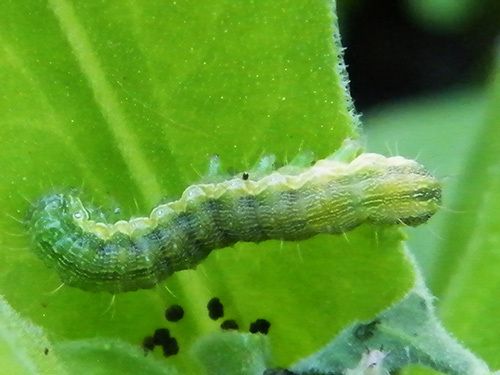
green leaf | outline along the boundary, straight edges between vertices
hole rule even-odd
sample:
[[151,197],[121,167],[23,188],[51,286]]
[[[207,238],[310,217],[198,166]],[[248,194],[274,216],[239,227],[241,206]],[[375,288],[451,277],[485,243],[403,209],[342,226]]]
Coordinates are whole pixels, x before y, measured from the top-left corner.
[[[54,340],[120,339],[137,347],[159,327],[167,327],[180,345],[179,355],[160,359],[186,373],[196,371],[189,349],[198,338],[219,330],[220,321],[210,321],[205,307],[210,298],[219,296],[225,307],[226,318],[235,319],[244,333],[258,317],[271,321],[269,336],[272,366],[285,366],[319,348],[351,321],[369,318],[404,295],[413,282],[413,271],[400,250],[402,237],[397,229],[360,228],[344,237],[323,236],[299,243],[239,244],[233,248],[216,251],[197,270],[180,272],[156,289],[118,295],[94,294],[59,285],[58,276],[33,254],[23,222],[31,203],[46,193],[79,187],[86,197],[112,212],[119,206],[120,218],[146,214],[162,197],[176,197],[203,174],[211,155],[218,154],[225,165],[238,172],[254,164],[263,153],[275,153],[281,162],[303,150],[313,150],[319,159],[333,152],[346,137],[357,138],[357,120],[352,111],[343,70],[334,6],[329,0],[268,2],[262,0],[242,3],[219,0],[204,4],[197,1],[90,1],[50,0],[46,3],[34,1],[0,3],[0,111],[0,163],[2,167],[0,202],[6,215],[0,218],[0,291],[21,315],[43,327]],[[172,303],[182,304],[187,314],[179,323],[166,323],[163,310]],[[150,357],[161,357],[157,350]]]
[[194,344],[193,349],[196,356],[204,367],[206,374],[233,374],[252,375],[263,374],[267,367],[269,352],[268,344],[265,336],[260,335],[244,334],[233,332],[226,332],[222,333],[218,332],[203,337]]
[[334,340],[318,353],[303,361],[293,368],[301,373],[327,374],[338,373],[353,375],[380,374],[388,374],[406,367],[409,364],[422,364],[448,374],[466,374],[489,375],[490,371],[485,363],[461,346],[449,335],[436,318],[432,302],[433,298],[423,283],[422,279],[418,280],[414,290],[401,301],[380,314],[371,321],[354,324],[346,329]]
[[64,360],[67,367],[73,369],[84,369],[86,373],[97,375],[129,374],[168,375],[175,375],[179,373],[171,365],[167,364],[163,361],[146,356],[143,350],[129,344],[113,339],[89,339],[85,340],[68,341],[59,343],[56,348],[62,360]]
[[57,375],[66,373],[61,365],[56,352],[44,333],[41,329],[23,320],[9,305],[2,296],[0,299],[0,361],[2,368],[2,372],[6,373],[19,375],[24,374],[52,374]]

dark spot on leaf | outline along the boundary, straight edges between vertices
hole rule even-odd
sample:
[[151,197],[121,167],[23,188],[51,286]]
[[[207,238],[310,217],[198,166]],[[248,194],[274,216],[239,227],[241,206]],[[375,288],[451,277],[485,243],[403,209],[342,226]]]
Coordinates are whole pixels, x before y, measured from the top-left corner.
[[163,345],[169,341],[170,337],[170,333],[168,329],[164,328],[159,328],[161,329],[156,329],[153,336],[153,341],[155,345]]
[[376,319],[366,324],[359,324],[354,331],[354,336],[358,339],[363,341],[367,340],[372,337],[375,333],[378,324],[380,324],[380,320]]
[[228,319],[221,323],[220,327],[224,330],[238,330],[239,327],[236,321],[232,319]]
[[169,337],[168,341],[166,342],[162,345],[163,349],[163,353],[165,357],[176,355],[179,351],[179,347],[177,341],[174,337]]
[[148,336],[144,338],[142,345],[144,349],[146,354],[151,351],[157,346],[161,346],[163,351],[164,356],[167,357],[177,354],[179,351],[179,346],[177,341],[175,338],[170,336],[169,330],[164,328],[160,328],[155,330],[153,336]]
[[165,316],[167,320],[172,322],[176,322],[182,319],[184,315],[184,311],[182,307],[182,306],[175,304],[169,307],[165,312]]
[[252,323],[251,322],[249,331],[252,333],[258,333],[267,334],[271,325],[271,323],[265,319],[258,319]]
[[47,348],[44,349],[44,354],[47,355],[49,354],[49,349]]
[[264,375],[295,375],[297,374],[287,369],[280,368],[276,368],[274,369],[266,369],[263,374]]
[[421,299],[419,302],[420,306],[421,307],[423,311],[426,311],[430,310],[430,307],[425,299]]
[[208,302],[207,307],[209,316],[212,320],[216,320],[224,316],[224,308],[219,298],[215,297]]
[[245,172],[243,172],[242,177],[243,180],[248,180],[249,178],[249,173]]
[[152,336],[148,336],[143,339],[143,340],[142,346],[146,354],[148,354],[146,353],[153,350],[155,346],[155,344],[154,340]]

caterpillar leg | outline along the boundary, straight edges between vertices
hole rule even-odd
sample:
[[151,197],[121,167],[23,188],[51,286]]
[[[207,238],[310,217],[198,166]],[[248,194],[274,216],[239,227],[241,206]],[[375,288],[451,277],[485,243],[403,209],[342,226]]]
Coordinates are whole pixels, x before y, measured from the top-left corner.
[[248,179],[257,180],[272,172],[276,169],[276,156],[273,154],[268,154],[261,157],[257,162],[248,172],[244,172],[242,176],[244,179]]
[[219,156],[215,155],[210,158],[207,171],[205,175],[201,180],[202,183],[218,183],[233,178],[240,177],[245,180],[250,179],[257,180],[261,178],[275,170],[276,157],[272,154],[268,155],[265,155],[259,159],[257,163],[248,171],[241,172],[236,175],[230,173],[224,169]]
[[342,162],[349,162],[353,160],[363,152],[363,148],[359,141],[347,138],[343,142],[340,148],[325,159],[334,160]]
[[222,166],[219,155],[212,155],[209,161],[206,177],[213,177],[220,176],[222,173]]
[[200,183],[215,183],[223,181],[229,178],[231,176],[227,172],[223,170],[222,162],[219,155],[214,155],[210,157],[207,170],[205,174],[201,179]]
[[313,152],[309,150],[305,150],[300,152],[286,165],[280,168],[279,171],[280,173],[285,174],[296,175],[304,171],[304,169],[309,167],[313,165],[315,161],[315,156]]

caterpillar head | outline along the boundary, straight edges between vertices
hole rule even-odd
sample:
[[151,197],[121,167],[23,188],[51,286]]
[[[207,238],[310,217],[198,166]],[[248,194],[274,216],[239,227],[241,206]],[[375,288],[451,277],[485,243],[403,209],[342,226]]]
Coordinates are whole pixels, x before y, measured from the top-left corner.
[[368,221],[381,224],[403,224],[414,226],[424,223],[437,212],[441,205],[442,191],[440,182],[434,177],[421,165],[415,161],[399,157],[386,158],[388,165],[378,171],[379,177],[365,181],[371,181],[364,189],[363,207],[367,210]]

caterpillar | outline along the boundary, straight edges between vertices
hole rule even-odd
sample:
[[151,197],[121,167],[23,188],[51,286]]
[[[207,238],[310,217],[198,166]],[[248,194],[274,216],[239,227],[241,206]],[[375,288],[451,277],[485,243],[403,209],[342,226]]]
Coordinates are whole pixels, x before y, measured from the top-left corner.
[[212,250],[231,246],[238,242],[259,242],[272,239],[291,241],[306,239],[321,233],[341,234],[365,223],[415,226],[425,222],[438,210],[441,202],[441,184],[424,167],[415,161],[398,156],[388,157],[371,153],[362,153],[349,162],[343,161],[342,150],[306,168],[286,166],[262,176],[245,173],[221,182],[196,184],[188,187],[178,200],[156,206],[149,216],[107,223],[92,210],[85,207],[80,198],[71,192],[47,195],[33,205],[27,221],[29,232],[39,254],[50,266],[54,266],[64,284],[90,291],[104,291],[115,293],[151,288],[175,272],[196,267]]

